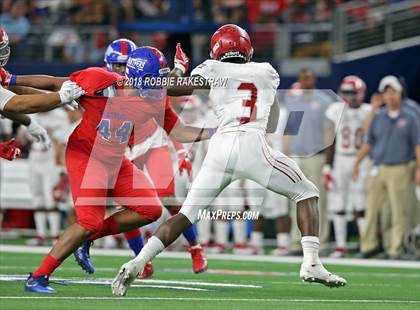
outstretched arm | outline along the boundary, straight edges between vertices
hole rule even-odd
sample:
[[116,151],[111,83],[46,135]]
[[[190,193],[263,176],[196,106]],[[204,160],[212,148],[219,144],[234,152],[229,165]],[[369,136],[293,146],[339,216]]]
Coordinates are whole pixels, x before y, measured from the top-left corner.
[[0,110],[0,115],[4,116],[4,117],[9,119],[20,124],[27,126],[31,123],[31,121],[30,117],[24,114],[12,112],[4,111],[5,110]]
[[8,98],[1,104],[0,108],[6,112],[25,113],[24,114],[48,111],[54,109],[59,105],[64,103],[65,104],[69,103],[83,95],[84,93],[83,89],[73,82],[68,81],[63,84],[60,90],[56,92],[45,94],[21,95],[16,95],[4,89],[3,90]]
[[[64,82],[69,79],[66,77],[56,77],[44,75],[15,75],[11,74],[3,68],[0,68],[0,75],[1,85],[6,87],[12,91],[15,91],[14,86],[23,86],[52,91],[58,91],[61,87]],[[16,93],[20,93],[18,90]]]
[[56,77],[44,75],[20,75],[16,77],[16,84],[10,84],[10,86],[16,85],[19,86],[25,86],[35,88],[52,91],[58,91],[61,87],[64,82],[69,79],[66,77]]

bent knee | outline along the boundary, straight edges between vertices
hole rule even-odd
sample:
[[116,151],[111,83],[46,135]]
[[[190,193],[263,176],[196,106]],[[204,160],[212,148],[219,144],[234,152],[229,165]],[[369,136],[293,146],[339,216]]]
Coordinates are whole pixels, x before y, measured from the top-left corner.
[[320,191],[319,190],[312,182],[305,178],[300,182],[298,184],[295,189],[294,197],[288,197],[290,198],[296,202],[297,202],[309,199],[313,199],[317,200],[318,199],[320,195]]
[[139,206],[129,207],[131,210],[137,213],[145,220],[149,222],[153,222],[157,220],[161,217],[163,210],[161,205],[155,205],[151,206]]
[[102,229],[104,223],[104,219],[98,218],[97,216],[86,214],[88,215],[81,216],[77,216],[77,221],[76,221],[79,225],[87,230],[92,233],[96,233]]

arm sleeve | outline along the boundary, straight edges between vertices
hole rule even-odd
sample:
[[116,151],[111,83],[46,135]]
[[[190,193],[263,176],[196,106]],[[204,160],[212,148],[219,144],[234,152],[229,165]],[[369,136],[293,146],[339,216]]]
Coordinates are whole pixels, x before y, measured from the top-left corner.
[[16,95],[12,92],[0,86],[0,109],[3,110],[4,110],[4,108],[7,103],[12,97]]
[[166,99],[165,113],[164,120],[164,125],[163,127],[167,134],[169,135],[172,130],[175,126],[178,121],[180,121],[180,119],[179,117],[173,109],[170,103],[169,96],[167,101]]

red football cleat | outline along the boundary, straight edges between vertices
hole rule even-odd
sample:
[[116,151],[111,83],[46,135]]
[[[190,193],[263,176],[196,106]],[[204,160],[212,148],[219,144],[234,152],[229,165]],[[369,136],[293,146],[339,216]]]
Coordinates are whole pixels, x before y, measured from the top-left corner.
[[154,271],[152,262],[148,262],[145,266],[143,272],[136,277],[139,279],[143,279],[150,278],[153,274]]
[[206,256],[203,249],[200,244],[195,246],[192,246],[188,247],[188,251],[190,252],[192,260],[192,268],[194,273],[200,273],[206,271],[208,267],[208,264]]

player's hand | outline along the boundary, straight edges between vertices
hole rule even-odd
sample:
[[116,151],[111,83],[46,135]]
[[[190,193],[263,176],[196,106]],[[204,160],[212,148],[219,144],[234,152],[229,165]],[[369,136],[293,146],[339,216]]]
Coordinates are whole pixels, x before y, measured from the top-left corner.
[[10,161],[15,159],[21,156],[21,151],[20,147],[21,145],[13,139],[2,143],[0,143],[0,157],[1,157]]
[[371,98],[371,104],[374,109],[376,109],[384,105],[386,103],[384,103],[382,94],[376,93],[374,93]]
[[177,43],[176,48],[176,53],[174,59],[174,67],[180,69],[184,75],[188,70],[189,68],[189,59],[185,52],[184,53],[182,49],[180,43]]
[[77,99],[86,93],[81,87],[74,82],[70,81],[65,81],[62,85],[60,90],[58,92],[60,96],[61,102],[64,104],[68,104]]
[[0,82],[1,86],[5,86],[5,87],[9,86],[11,78],[12,78],[12,74],[11,74],[3,68],[0,68]]
[[31,137],[40,142],[48,149],[50,149],[52,145],[52,143],[48,135],[46,130],[42,127],[35,121],[32,118],[30,124],[27,128],[29,133]]
[[359,166],[356,162],[353,166],[352,173],[352,177],[353,181],[356,181],[358,179],[359,175]]
[[334,179],[332,175],[331,166],[329,165],[324,165],[323,170],[323,183],[325,191],[329,192],[330,191],[335,187],[335,183]]
[[79,108],[79,104],[75,101],[73,100],[72,102],[64,104],[63,106],[68,110],[70,111],[74,111],[78,109]]
[[180,150],[176,153],[178,153],[179,173],[182,177],[184,169],[187,173],[187,175],[190,182],[192,182],[192,164],[189,158],[188,153],[184,150]]

